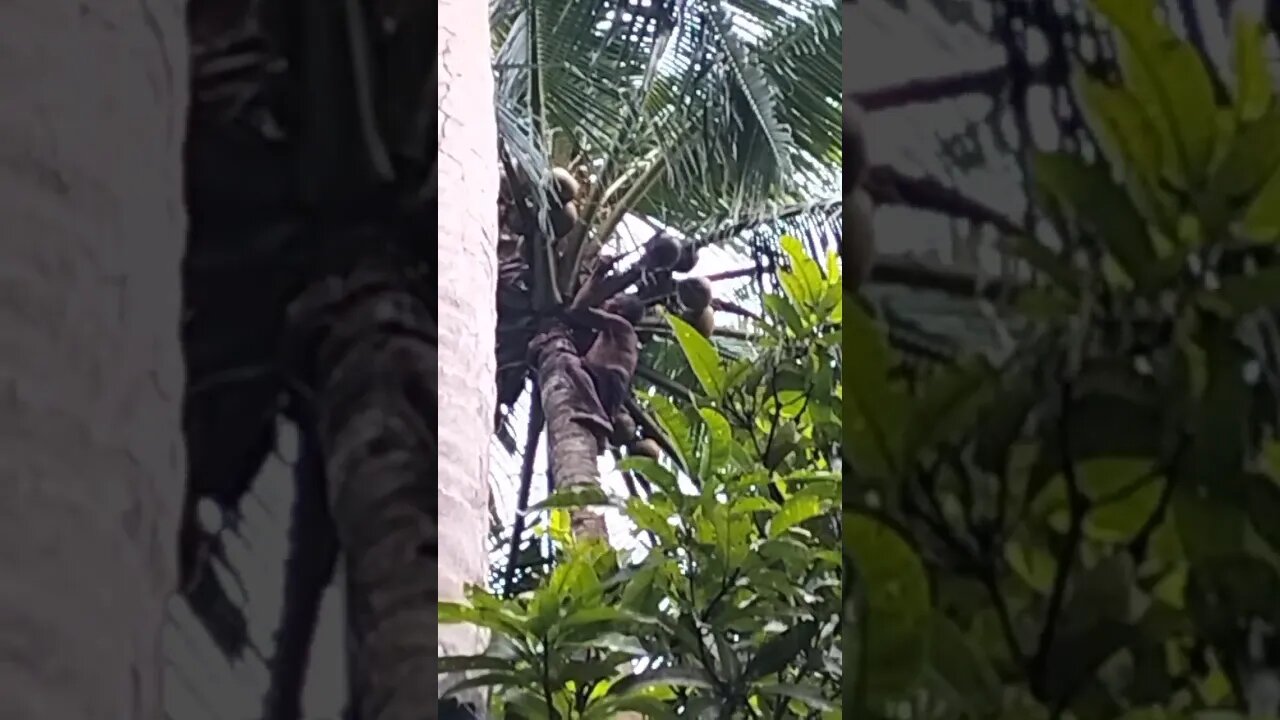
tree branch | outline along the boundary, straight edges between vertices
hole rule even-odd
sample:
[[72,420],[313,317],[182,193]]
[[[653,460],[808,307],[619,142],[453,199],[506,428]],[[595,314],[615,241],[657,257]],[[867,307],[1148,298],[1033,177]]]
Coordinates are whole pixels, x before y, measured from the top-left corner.
[[523,452],[518,490],[516,514],[514,521],[507,565],[504,571],[503,588],[509,597],[512,593],[521,540],[526,524],[526,515],[538,441],[545,423],[545,416],[536,386],[531,395],[531,408],[528,428]]
[[913,178],[889,165],[877,165],[870,168],[867,189],[874,202],[879,205],[903,205],[917,209],[928,210],[956,218],[964,219],[976,224],[988,224],[1008,234],[1027,235],[1022,225],[988,206],[933,178]]
[[1064,543],[1057,557],[1057,568],[1046,614],[1031,667],[1033,671],[1033,692],[1043,701],[1048,682],[1049,660],[1057,633],[1059,620],[1064,606],[1066,593],[1077,549],[1083,538],[1083,521],[1088,508],[1087,499],[1081,490],[1072,451],[1069,425],[1073,386],[1071,382],[1064,379],[1060,395],[1061,409],[1057,427],[1063,473],[1067,488],[1069,511],[1068,529]]
[[[1002,63],[982,70],[963,72],[945,76],[914,79],[897,84],[874,89],[846,94],[867,111],[886,110],[916,104],[935,102],[973,94],[994,95],[1001,91],[1010,80],[1008,66]],[[1039,79],[1045,76],[1043,69],[1038,68],[1033,71],[1032,77]]]
[[930,290],[965,298],[980,298],[993,301],[1002,298],[1008,298],[1022,288],[999,278],[983,278],[974,273],[934,267],[909,257],[881,257],[872,267],[870,281],[876,284],[902,285],[916,289]]

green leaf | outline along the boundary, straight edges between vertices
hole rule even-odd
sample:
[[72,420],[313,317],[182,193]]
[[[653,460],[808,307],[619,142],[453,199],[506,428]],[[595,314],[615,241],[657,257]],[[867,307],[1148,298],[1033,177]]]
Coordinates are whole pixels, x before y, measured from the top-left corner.
[[1238,506],[1216,495],[1201,495],[1193,489],[1178,486],[1174,489],[1171,507],[1178,534],[1188,558],[1192,560],[1211,557],[1240,550],[1244,545],[1244,534],[1247,518]]
[[[1196,625],[1212,643],[1229,646],[1242,641],[1244,636],[1240,623],[1256,617],[1275,626],[1280,624],[1280,575],[1268,562],[1242,553],[1208,558],[1193,565],[1186,587],[1186,607]],[[1227,650],[1242,650],[1243,647],[1231,648]]]
[[1009,473],[1008,462],[1010,454],[1015,447],[1032,410],[1041,396],[1041,390],[1020,367],[1005,367],[1000,374],[997,391],[992,393],[992,403],[985,408],[977,425],[973,451],[975,465],[997,476],[1004,477]]
[[1213,298],[1224,303],[1237,317],[1268,308],[1280,307],[1280,266],[1267,266],[1249,275],[1236,275],[1224,279],[1219,289],[1211,294]]
[[590,705],[580,718],[584,720],[612,720],[625,712],[639,713],[648,720],[659,720],[663,718],[673,718],[680,717],[672,708],[658,698],[638,694],[622,697],[606,697]]
[[845,393],[845,414],[843,428],[849,452],[857,461],[862,471],[875,476],[891,477],[899,470],[909,411],[909,400],[901,385],[890,376],[895,360],[885,335],[870,316],[855,303],[844,320],[843,354],[858,361],[843,363],[842,377]]
[[545,720],[550,717],[549,710],[541,693],[534,693],[533,691],[521,688],[511,688],[502,693],[502,697],[507,715],[513,717],[520,717],[526,720]]
[[677,666],[654,669],[626,677],[615,683],[610,689],[609,696],[623,696],[632,694],[647,688],[662,686],[710,689],[715,686],[711,677],[705,670],[698,668]]
[[1235,104],[1237,116],[1244,121],[1255,120],[1271,107],[1273,92],[1264,49],[1265,41],[1265,30],[1263,26],[1243,13],[1237,13],[1233,19],[1233,55],[1236,85]]
[[789,419],[779,423],[769,435],[763,458],[764,467],[771,472],[783,470],[783,464],[790,455],[801,447],[801,438],[795,423]]
[[468,678],[450,687],[441,697],[451,697],[471,688],[498,686],[517,686],[523,684],[523,679],[519,674],[510,672],[491,672]]
[[[1078,462],[1099,458],[1153,458],[1158,456],[1162,447],[1167,409],[1161,396],[1149,397],[1137,392],[1142,386],[1143,378],[1134,374],[1120,374],[1107,379],[1106,383],[1126,382],[1133,386],[1122,390],[1096,385],[1088,393],[1083,392],[1073,405],[1066,435],[1070,442],[1069,453]],[[1053,478],[1061,475],[1064,449],[1061,445],[1063,435],[1052,422],[1043,426],[1043,442],[1032,469],[1028,493],[1031,498]]]
[[660,512],[649,503],[639,498],[633,497],[627,501],[626,513],[639,530],[652,532],[657,535],[664,545],[675,545],[677,541],[675,530],[670,524],[667,516]]
[[1132,618],[1134,608],[1132,598],[1136,590],[1136,573],[1132,557],[1126,553],[1118,553],[1106,557],[1073,578],[1070,585],[1070,595],[1064,612],[1065,624],[1082,627],[1110,621],[1129,622]]
[[713,638],[716,650],[715,656],[719,664],[718,674],[729,682],[734,684],[738,681],[740,666],[738,653],[724,629],[713,626],[708,629]]
[[820,710],[834,709],[835,705],[832,701],[826,698],[821,689],[815,686],[790,683],[777,683],[756,686],[756,691],[762,694],[788,697],[798,700],[813,708]]
[[765,541],[758,546],[757,551],[762,560],[779,562],[787,569],[788,573],[801,571],[809,566],[813,556],[813,549],[799,541],[794,537],[783,537]]
[[699,408],[698,411],[707,428],[707,447],[703,457],[704,462],[710,468],[704,469],[699,473],[705,477],[709,474],[709,469],[721,470],[726,469],[733,449],[735,445],[732,428],[727,418],[718,410],[711,408]]
[[1059,699],[1070,697],[1090,680],[1101,666],[1137,639],[1139,632],[1131,625],[1114,621],[1105,621],[1097,624],[1075,629],[1060,635],[1055,642],[1050,653],[1045,691],[1050,698]]
[[778,509],[778,504],[769,499],[757,496],[751,497],[742,497],[732,503],[732,509],[733,513],[746,515],[761,512],[776,512]]
[[589,606],[572,612],[565,616],[557,626],[562,631],[579,626],[603,624],[619,624],[624,622],[645,623],[652,623],[653,621],[612,606]]
[[1015,235],[1005,240],[1002,244],[1007,251],[1028,263],[1031,268],[1053,282],[1053,286],[1070,298],[1078,297],[1080,290],[1081,272],[1057,252],[1035,239],[1025,235]]
[[763,307],[773,316],[779,319],[797,336],[806,336],[810,328],[801,316],[796,308],[787,298],[767,292],[762,298]]
[[687,414],[669,398],[660,394],[650,394],[647,398],[647,404],[652,411],[658,424],[665,433],[666,438],[673,446],[676,452],[675,459],[681,467],[694,471],[698,470],[690,462],[695,449],[693,445],[694,429]]
[[1128,91],[1120,87],[1114,87],[1090,78],[1081,71],[1073,77],[1078,93],[1084,98],[1084,106],[1092,128],[1101,141],[1106,155],[1111,164],[1134,174],[1149,184],[1159,178],[1161,167],[1161,149],[1158,135],[1142,104]]
[[453,624],[474,622],[476,611],[471,606],[460,603],[441,600],[438,604],[438,624]]
[[812,313],[825,292],[826,284],[820,266],[808,253],[799,239],[791,235],[784,235],[780,241],[780,247],[786,254],[790,262],[790,271],[780,269],[778,276],[781,285],[796,306]]
[[691,325],[673,313],[667,313],[665,316],[693,371],[704,391],[710,398],[720,398],[725,385],[725,372],[719,355],[711,341],[700,333]]
[[1249,409],[1253,402],[1253,391],[1245,380],[1244,369],[1249,356],[1237,340],[1233,326],[1206,322],[1201,343],[1205,357],[1206,375],[1203,393],[1191,428],[1192,436],[1176,470],[1181,476],[1174,493],[1172,507],[1180,538],[1189,558],[1195,559],[1237,551],[1242,547],[1245,518],[1243,510],[1244,492],[1242,476],[1249,432]]
[[1085,522],[1085,531],[1088,536],[1101,541],[1114,543],[1125,542],[1133,538],[1157,509],[1163,489],[1163,479],[1148,479],[1136,483],[1131,490],[1127,490],[1113,500],[1097,506],[1087,515]]
[[931,449],[935,443],[947,440],[973,427],[977,415],[983,410],[992,390],[991,383],[998,378],[988,360],[980,356],[969,356],[929,377],[919,393],[910,427],[915,437],[909,447],[915,454]]
[[634,658],[645,656],[650,652],[633,636],[616,633],[606,633],[585,638],[566,641],[560,644],[566,648],[573,648],[590,649],[627,657]]
[[1043,594],[1048,593],[1053,585],[1057,570],[1056,560],[1040,543],[1010,540],[1005,546],[1005,558],[1014,572],[1031,588]]
[[1245,478],[1248,514],[1254,529],[1275,551],[1280,552],[1280,487],[1274,479],[1265,475],[1250,473]]
[[579,485],[562,488],[557,488],[555,492],[546,499],[529,507],[527,512],[533,512],[553,508],[573,508],[595,506],[612,506],[616,504],[600,486]]
[[1280,167],[1280,112],[1271,111],[1254,121],[1242,124],[1234,135],[1226,153],[1216,168],[1209,189],[1229,203],[1237,203],[1244,200],[1249,200]]
[[500,670],[512,672],[515,670],[515,663],[512,659],[496,657],[488,655],[462,655],[458,656],[440,656],[438,660],[439,664],[438,669],[440,673],[459,672],[464,672],[476,670]]
[[619,658],[615,656],[608,661],[592,660],[570,660],[560,671],[557,675],[557,679],[563,682],[572,682],[578,685],[591,685],[616,675],[620,672],[620,665]]
[[639,474],[655,486],[660,488],[669,494],[675,494],[679,492],[678,483],[675,474],[663,466],[657,461],[647,457],[631,455],[624,458],[618,462],[617,467],[620,471],[633,471]]
[[834,288],[842,287],[842,280],[841,257],[835,248],[829,248],[827,252],[826,278],[828,286]]
[[652,612],[660,601],[662,592],[666,588],[659,584],[661,577],[658,564],[651,561],[646,563],[639,568],[630,582],[625,585],[620,602],[621,606],[635,611],[646,612]]
[[1118,43],[1120,65],[1126,85],[1143,106],[1151,109],[1153,121],[1164,144],[1165,174],[1172,182],[1186,188],[1198,185],[1207,170],[1214,151],[1217,135],[1216,101],[1209,73],[1195,50],[1158,23],[1154,0],[1094,0],[1095,5],[1120,31],[1124,41]]
[[1163,162],[1160,137],[1146,110],[1136,97],[1123,88],[1113,87],[1089,78],[1081,72],[1075,76],[1076,93],[1083,98],[1087,118],[1111,167],[1121,170],[1130,199],[1146,219],[1159,226],[1167,227],[1174,213],[1169,200],[1158,188]]
[[1128,195],[1116,186],[1104,165],[1086,165],[1081,158],[1063,153],[1040,153],[1035,156],[1034,169],[1037,185],[1042,193],[1053,199],[1077,222],[1088,231],[1094,233],[1128,276],[1141,289],[1148,287],[1152,266],[1156,259],[1145,220],[1138,213]]
[[750,542],[755,529],[749,516],[731,513],[729,506],[713,499],[712,503],[700,519],[705,524],[699,523],[699,538],[709,542],[723,553],[723,559],[735,567],[744,562],[750,550]]
[[932,669],[953,692],[955,701],[961,704],[971,717],[989,717],[1001,706],[999,677],[984,654],[976,651],[954,622],[941,613],[935,613],[932,618],[930,650]]
[[533,635],[544,636],[563,619],[565,614],[592,602],[598,602],[602,592],[601,581],[594,568],[594,556],[584,552],[569,553],[554,569],[549,579],[535,591],[529,605],[529,613],[531,617],[530,630]]
[[792,627],[764,643],[747,665],[744,675],[746,680],[752,681],[780,672],[798,657],[800,653],[809,647],[818,631],[818,623],[810,621]]
[[789,529],[811,518],[821,514],[825,511],[824,505],[819,498],[811,496],[795,495],[786,500],[781,509],[769,522],[768,537],[777,538]]
[[1153,461],[1149,458],[1130,458],[1118,457],[1093,459],[1079,464],[1077,473],[1082,491],[1094,505],[1085,519],[1085,530],[1091,538],[1106,542],[1125,542],[1132,538],[1146,523],[1158,505],[1162,492],[1163,480],[1153,476]]
[[1152,706],[1148,707],[1132,709],[1127,712],[1115,720],[1175,720],[1165,708]]
[[887,699],[912,687],[921,673],[927,655],[932,611],[928,578],[919,555],[900,533],[871,515],[858,512],[846,512],[844,518],[844,548],[854,564],[856,576],[845,575],[846,584],[853,582],[864,599],[865,609],[857,630],[861,637],[864,661],[858,660],[860,672],[866,675],[862,691],[868,700]]
[[528,630],[528,624],[525,619],[505,609],[497,608],[483,608],[454,602],[440,601],[438,605],[438,624],[448,624],[469,623],[513,637],[524,637]]
[[1280,171],[1275,171],[1263,186],[1246,211],[1242,223],[1241,229],[1248,237],[1259,242],[1271,242],[1280,238]]

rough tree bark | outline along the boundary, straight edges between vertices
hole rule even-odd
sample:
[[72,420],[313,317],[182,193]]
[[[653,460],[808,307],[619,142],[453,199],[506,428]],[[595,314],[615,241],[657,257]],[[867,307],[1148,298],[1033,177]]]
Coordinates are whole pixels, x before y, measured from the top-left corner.
[[436,504],[433,492],[436,379],[429,371],[436,366],[435,322],[427,301],[430,280],[427,263],[395,248],[408,248],[422,236],[417,226],[371,228],[363,243],[346,242],[347,246],[385,244],[387,252],[380,257],[365,257],[352,271],[340,271],[313,286],[294,307],[298,327],[311,328],[317,437],[323,452],[329,504],[346,567],[353,705],[360,720],[417,720],[426,716],[436,699],[430,688],[435,659],[430,647],[436,624],[436,604],[430,599],[436,555]]
[[[547,444],[554,481],[558,490],[579,487],[600,487],[598,456],[600,450],[598,440],[589,428],[577,420],[575,393],[581,392],[568,372],[565,358],[577,355],[570,330],[559,325],[547,331],[535,359],[541,397],[547,423]],[[575,508],[571,514],[572,529],[576,538],[607,540],[607,527],[603,515],[589,508]]]
[[[495,401],[495,362],[498,164],[488,5],[467,0],[444,0],[439,4],[438,25],[439,52],[437,86],[438,110],[438,305],[440,338],[438,455],[439,467],[438,514],[440,521],[438,595],[441,600],[462,601],[464,584],[484,584],[488,572],[487,537],[488,460]],[[486,639],[475,627],[439,626],[438,651],[441,656],[481,652]],[[447,688],[454,679],[441,677],[439,687]]]
[[181,153],[188,93],[184,3],[168,0],[134,3],[17,0],[0,9],[0,94],[0,215],[7,225],[0,246],[0,494],[0,695],[4,716],[29,720],[158,720],[162,717],[160,637],[168,598],[176,583],[175,541],[183,486],[180,408],[182,372],[179,344],[179,268],[186,222],[182,198]]

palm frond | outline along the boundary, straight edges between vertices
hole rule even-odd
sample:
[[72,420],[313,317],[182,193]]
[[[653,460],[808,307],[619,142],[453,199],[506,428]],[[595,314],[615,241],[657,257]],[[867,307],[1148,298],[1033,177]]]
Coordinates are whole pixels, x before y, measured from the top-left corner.
[[[781,4],[760,0],[600,3],[589,0],[500,0],[492,5],[497,42],[498,102],[507,118],[499,124],[504,143],[524,148],[531,162],[586,163],[608,193],[602,201],[614,205],[647,173],[661,172],[627,211],[649,216],[665,225],[684,227],[709,217],[735,217],[794,202],[833,171],[838,155],[839,16],[833,4],[812,2]],[[549,166],[529,167],[531,177],[544,177]]]

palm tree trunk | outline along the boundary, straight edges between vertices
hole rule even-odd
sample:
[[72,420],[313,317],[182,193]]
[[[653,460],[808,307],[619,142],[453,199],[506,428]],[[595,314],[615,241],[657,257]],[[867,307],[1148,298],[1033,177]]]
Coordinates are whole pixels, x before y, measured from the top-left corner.
[[[489,456],[495,406],[495,376],[498,161],[488,4],[469,0],[441,0],[438,16],[439,54],[437,84],[438,241],[439,385],[446,391],[439,394],[439,536],[438,599],[463,601],[465,584],[484,584],[488,573],[488,532]],[[439,626],[438,651],[441,656],[480,653],[488,639],[476,628],[460,625]],[[438,688],[448,688],[455,679],[441,677]]]
[[[547,444],[556,489],[600,486],[598,459],[600,444],[592,428],[583,422],[589,414],[583,411],[579,397],[591,391],[591,381],[582,368],[570,331],[561,325],[548,330],[538,342],[537,367],[541,397],[547,424]],[[607,528],[603,516],[588,508],[575,508],[570,515],[574,536],[578,538],[607,540]]]
[[314,345],[317,435],[323,453],[329,505],[346,566],[348,622],[351,635],[352,699],[359,720],[417,720],[436,700],[430,687],[436,661],[430,646],[436,630],[436,605],[430,598],[435,579],[437,537],[434,458],[436,334],[422,273],[414,277],[412,260],[365,261],[354,271],[319,284],[300,300],[310,314],[302,327],[321,328]]
[[5,121],[0,126],[0,215],[7,222],[0,249],[0,488],[0,674],[5,677],[1,715],[32,720],[115,718],[158,720],[162,717],[160,638],[167,600],[176,585],[176,539],[182,494],[180,304],[179,266],[186,221],[182,201],[181,153],[188,91],[183,2],[81,4],[64,0],[17,0],[0,9],[0,60]]

